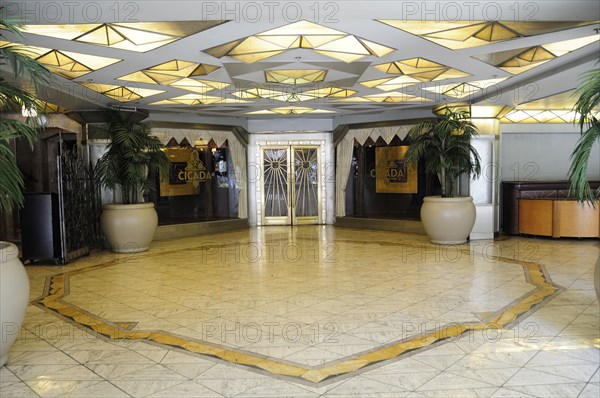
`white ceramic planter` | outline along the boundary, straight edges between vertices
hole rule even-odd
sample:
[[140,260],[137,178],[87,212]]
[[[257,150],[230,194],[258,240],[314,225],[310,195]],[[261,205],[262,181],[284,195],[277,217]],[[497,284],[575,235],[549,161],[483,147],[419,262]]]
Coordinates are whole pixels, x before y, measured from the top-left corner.
[[427,234],[433,243],[440,244],[461,244],[466,242],[468,237],[472,230],[476,219],[476,211],[472,197],[443,198],[439,196],[429,196],[424,198],[424,202],[420,212],[422,223]]
[[600,302],[600,256],[599,256],[595,265],[594,274],[594,285],[596,293],[597,298]]
[[4,366],[8,358],[8,352],[17,337],[26,312],[29,300],[29,279],[24,267],[18,257],[18,248],[12,243],[0,241],[0,326],[1,330],[0,351],[0,367]]
[[158,225],[158,217],[153,203],[142,203],[138,204],[107,204],[103,206],[103,211],[101,215],[101,228],[111,247],[114,252],[123,253],[134,253],[148,250]]

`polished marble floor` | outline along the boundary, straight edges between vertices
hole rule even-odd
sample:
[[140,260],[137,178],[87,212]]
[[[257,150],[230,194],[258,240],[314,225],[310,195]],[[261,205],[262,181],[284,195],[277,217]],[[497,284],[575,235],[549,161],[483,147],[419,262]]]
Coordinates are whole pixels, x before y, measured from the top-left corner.
[[318,226],[261,228],[216,235],[154,242],[150,252],[124,256],[102,251],[64,267],[29,266],[32,302],[18,340],[10,354],[7,366],[0,370],[0,397],[72,396],[91,397],[435,397],[596,397],[600,395],[600,310],[593,290],[592,267],[600,252],[599,240],[555,240],[514,237],[450,247],[430,246],[425,236]]

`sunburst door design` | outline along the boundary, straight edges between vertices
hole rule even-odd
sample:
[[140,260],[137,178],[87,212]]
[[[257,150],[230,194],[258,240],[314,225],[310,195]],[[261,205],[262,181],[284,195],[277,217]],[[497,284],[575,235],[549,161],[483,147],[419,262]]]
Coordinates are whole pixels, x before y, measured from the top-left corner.
[[263,212],[265,224],[289,224],[291,219],[290,206],[289,161],[289,148],[286,147],[282,148],[263,148],[263,177],[264,183],[263,187],[264,197],[264,207]]
[[318,223],[320,213],[318,172],[319,166],[318,147],[291,146],[273,147],[262,147],[263,203],[262,224],[268,225],[314,224]]
[[318,178],[318,153],[317,148],[301,148],[295,147],[293,150],[294,161],[293,165],[294,171],[294,224],[303,223],[317,223],[318,213],[318,196],[319,189]]

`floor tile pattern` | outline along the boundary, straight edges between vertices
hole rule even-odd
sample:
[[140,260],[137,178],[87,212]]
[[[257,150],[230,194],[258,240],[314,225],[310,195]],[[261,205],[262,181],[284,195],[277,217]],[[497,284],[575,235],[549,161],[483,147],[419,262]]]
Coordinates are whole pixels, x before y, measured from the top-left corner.
[[598,396],[599,385],[600,343],[598,303],[593,292],[592,267],[599,252],[598,240],[547,240],[517,237],[478,242],[451,248],[434,247],[419,235],[308,226],[295,228],[268,228],[154,243],[150,252],[133,256],[100,252],[65,267],[29,267],[33,302],[7,366],[0,370],[0,396],[208,396],[373,397],[433,396]]

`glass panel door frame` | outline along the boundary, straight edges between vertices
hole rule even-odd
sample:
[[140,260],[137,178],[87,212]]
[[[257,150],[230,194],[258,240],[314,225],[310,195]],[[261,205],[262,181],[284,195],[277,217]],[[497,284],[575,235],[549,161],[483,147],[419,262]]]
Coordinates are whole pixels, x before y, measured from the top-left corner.
[[[321,170],[320,147],[315,145],[290,145],[291,167],[291,179],[290,184],[292,188],[291,202],[292,214],[292,225],[315,224],[320,224],[322,207],[321,186],[320,180],[321,174]],[[297,216],[297,202],[298,192],[296,192],[297,186],[297,176],[295,150],[297,149],[314,149],[316,156],[316,180],[317,184],[316,199],[316,214],[307,216]]]
[[[262,207],[261,211],[262,225],[291,225],[292,218],[291,215],[291,175],[290,155],[291,149],[289,145],[265,145],[260,147],[260,159],[261,187],[262,197],[261,199]],[[285,194],[286,198],[286,210],[285,215],[272,216],[272,215],[267,216],[269,205],[267,199],[268,192],[266,186],[274,180],[279,179],[284,177],[282,174],[278,176],[274,175],[271,176],[271,181],[267,182],[266,173],[270,171],[265,169],[265,164],[270,161],[265,155],[265,150],[283,150],[287,151],[285,156],[287,167],[285,174],[285,192],[281,191],[276,194]]]
[[[261,189],[261,225],[288,225],[321,224],[322,206],[322,190],[321,175],[322,171],[321,156],[321,145],[287,144],[279,145],[259,145],[260,157]],[[316,178],[317,186],[316,199],[316,215],[302,216],[296,216],[296,182],[295,153],[295,149],[314,149],[316,153]],[[285,215],[272,216],[268,216],[269,212],[268,206],[273,204],[273,199],[267,200],[268,191],[265,189],[268,184],[272,184],[273,174],[270,178],[268,183],[265,174],[265,165],[268,160],[265,156],[265,150],[286,150],[287,160],[287,169],[286,173],[287,177],[286,191],[287,203],[287,211]]]

